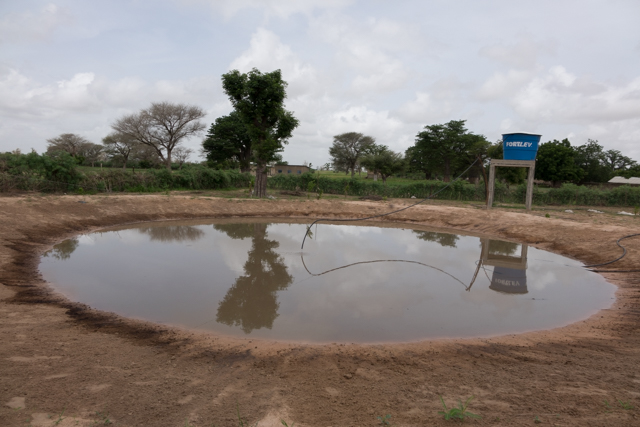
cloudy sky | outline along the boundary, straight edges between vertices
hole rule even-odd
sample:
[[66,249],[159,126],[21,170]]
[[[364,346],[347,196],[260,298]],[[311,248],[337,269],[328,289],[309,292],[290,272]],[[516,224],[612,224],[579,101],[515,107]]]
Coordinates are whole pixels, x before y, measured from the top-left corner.
[[[103,2],[74,0],[0,0],[0,151],[46,149],[46,140],[62,133],[77,133],[98,144],[111,131],[110,124],[123,115],[144,109],[152,102],[167,101],[194,104],[207,110],[206,124],[232,109],[221,87],[221,75],[233,68],[245,72],[255,67],[264,72],[280,69],[289,85],[286,106],[301,121],[283,155],[290,164],[327,162],[333,135],[349,131],[363,132],[398,151],[407,149],[423,126],[465,118],[469,129],[496,141],[503,132],[522,131],[541,133],[544,141],[568,137],[574,146],[584,144],[588,138],[597,140],[607,149],[617,149],[640,162],[640,0],[539,0],[533,1],[493,0],[421,0],[112,0]],[[202,138],[193,138],[185,143],[198,151]]]

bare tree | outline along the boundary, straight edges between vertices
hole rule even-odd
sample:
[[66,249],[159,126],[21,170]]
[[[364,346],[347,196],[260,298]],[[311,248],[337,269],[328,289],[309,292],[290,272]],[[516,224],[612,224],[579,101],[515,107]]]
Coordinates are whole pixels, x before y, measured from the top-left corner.
[[93,168],[95,163],[99,158],[104,149],[104,145],[96,144],[89,142],[80,147],[78,154],[84,158],[84,163],[90,163]]
[[81,136],[75,134],[67,133],[54,138],[48,139],[47,153],[50,153],[58,151],[65,151],[75,158],[82,154],[80,153],[84,146],[92,143]]
[[181,146],[180,146],[174,149],[174,151],[175,159],[179,166],[180,171],[182,167],[182,166],[188,159],[190,155],[194,152],[192,149]]
[[141,167],[155,167],[159,165],[163,162],[155,149],[147,145],[141,144],[137,144],[130,154],[130,159],[138,162]]
[[113,157],[121,158],[123,162],[123,170],[125,170],[127,163],[132,152],[140,143],[128,135],[117,132],[114,132],[103,138],[103,142],[106,152]]
[[334,141],[329,151],[334,168],[347,172],[351,169],[351,176],[355,176],[355,171],[358,166],[358,161],[363,154],[376,142],[373,137],[363,135],[362,133],[353,132],[349,132],[334,136]]
[[150,107],[142,110],[136,114],[127,115],[117,120],[112,126],[115,131],[126,135],[140,143],[153,148],[165,163],[168,170],[171,170],[172,151],[183,139],[200,134],[205,128],[205,124],[199,121],[205,114],[204,110],[199,107],[182,104],[174,104],[166,102],[152,103]]

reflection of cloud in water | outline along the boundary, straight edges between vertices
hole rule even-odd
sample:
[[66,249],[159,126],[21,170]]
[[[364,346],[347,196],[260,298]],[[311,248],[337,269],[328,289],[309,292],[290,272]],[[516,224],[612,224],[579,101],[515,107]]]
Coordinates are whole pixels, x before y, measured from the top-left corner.
[[[338,312],[351,313],[354,318],[371,319],[383,316],[390,318],[403,316],[403,309],[421,304],[425,301],[432,298],[428,292],[411,292],[410,288],[428,286],[428,284],[411,284],[408,289],[405,283],[397,283],[398,270],[387,268],[383,266],[356,266],[348,272],[340,272],[333,274],[329,280],[334,284],[331,292],[326,292],[321,289],[309,289],[311,296],[298,302],[297,311],[321,317],[323,312]],[[401,293],[397,292],[400,287],[404,291]]]
[[543,290],[549,286],[562,286],[562,282],[557,276],[557,274],[551,271],[542,271],[539,269],[529,269],[529,279],[534,275],[535,279],[528,282],[528,287],[534,290],[540,291]]
[[86,245],[91,246],[95,245],[95,241],[88,235],[84,234],[77,237],[79,245]]
[[141,227],[137,228],[137,232],[149,235],[151,241],[172,242],[195,241],[203,237],[205,233],[197,227],[193,226],[171,225],[164,225],[162,226]]

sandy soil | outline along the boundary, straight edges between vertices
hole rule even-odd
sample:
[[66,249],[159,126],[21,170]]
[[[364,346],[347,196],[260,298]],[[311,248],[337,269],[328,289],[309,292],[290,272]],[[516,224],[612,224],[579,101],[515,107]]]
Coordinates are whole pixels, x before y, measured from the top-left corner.
[[[13,196],[0,199],[0,426],[85,426],[96,425],[137,426],[238,426],[237,408],[248,425],[277,426],[282,419],[297,426],[380,426],[377,416],[391,415],[391,423],[398,426],[449,425],[439,414],[441,394],[449,405],[475,395],[468,410],[481,415],[481,420],[464,420],[467,425],[533,425],[538,419],[542,425],[617,426],[640,425],[640,297],[640,273],[603,273],[608,281],[618,286],[616,303],[586,320],[552,330],[484,339],[444,340],[382,345],[313,345],[221,337],[158,326],[97,311],[56,296],[42,280],[37,269],[40,254],[65,237],[110,225],[165,219],[245,216],[318,217],[352,217],[384,212],[408,201],[391,202],[224,199],[185,194],[181,195]],[[515,240],[591,263],[615,259],[621,252],[614,242],[621,236],[640,231],[640,218],[577,210],[573,213],[495,209],[488,211],[470,205],[431,203],[385,218],[389,221],[411,222]],[[625,241],[629,255],[609,268],[629,269],[640,268],[640,238]]]

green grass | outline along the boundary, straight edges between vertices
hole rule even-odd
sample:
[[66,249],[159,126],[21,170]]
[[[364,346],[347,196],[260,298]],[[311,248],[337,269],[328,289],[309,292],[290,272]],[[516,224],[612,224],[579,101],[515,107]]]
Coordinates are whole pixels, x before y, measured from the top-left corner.
[[[247,427],[251,425],[245,423],[242,416],[241,417],[239,409],[239,405],[236,401],[236,409],[238,420],[238,426],[241,427]],[[258,423],[257,421],[252,427],[257,427]]]
[[629,401],[625,402],[619,399],[617,399],[618,402],[622,409],[629,410],[634,409],[634,406],[631,405]]
[[[319,176],[324,178],[337,179],[350,179],[352,174],[346,174],[342,172],[324,171],[317,171],[312,174],[315,176]],[[402,184],[409,184],[414,183],[421,180],[409,179],[411,178],[387,177],[387,185]],[[369,181],[373,182],[372,178],[366,179],[368,173],[364,172],[360,174],[356,173],[353,178],[357,180]],[[382,179],[378,177],[378,182],[382,183]]]
[[474,397],[474,396],[469,397],[463,405],[462,400],[458,400],[458,407],[447,408],[447,407],[441,395],[440,398],[444,410],[437,413],[443,416],[445,420],[463,420],[468,417],[469,418],[480,419],[481,416],[472,413],[466,410],[470,402]]
[[110,425],[114,423],[109,419],[109,415],[108,413],[96,412],[96,416],[98,420],[93,421],[92,426],[106,425]]
[[384,415],[386,416],[377,416],[377,418],[379,421],[380,425],[386,426],[390,426],[392,425],[390,421],[391,417],[391,415],[389,414]]

